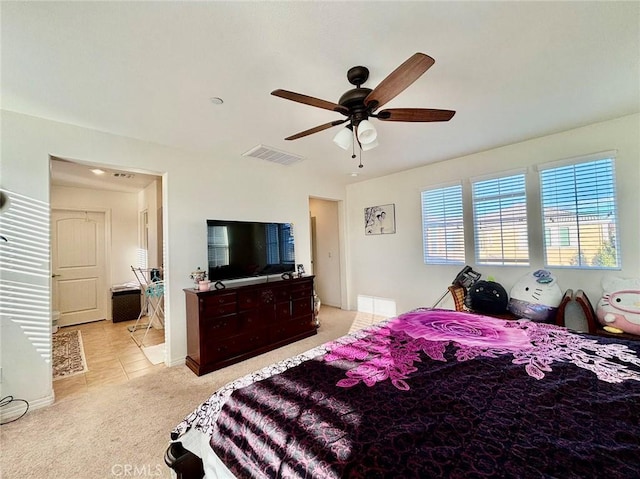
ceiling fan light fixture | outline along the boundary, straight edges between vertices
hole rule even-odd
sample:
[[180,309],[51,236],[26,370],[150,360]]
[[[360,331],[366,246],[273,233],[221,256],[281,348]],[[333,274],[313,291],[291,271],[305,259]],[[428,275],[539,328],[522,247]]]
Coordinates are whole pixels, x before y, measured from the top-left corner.
[[377,137],[377,132],[374,126],[370,121],[366,120],[362,120],[359,124],[357,129],[358,133],[358,138],[361,144],[363,145],[371,143],[375,141]]
[[368,143],[362,143],[361,146],[362,151],[368,151],[377,147],[379,145],[377,138],[372,141]]
[[352,132],[348,127],[344,127],[333,137],[333,142],[341,148],[347,150],[352,146],[353,142],[353,136]]

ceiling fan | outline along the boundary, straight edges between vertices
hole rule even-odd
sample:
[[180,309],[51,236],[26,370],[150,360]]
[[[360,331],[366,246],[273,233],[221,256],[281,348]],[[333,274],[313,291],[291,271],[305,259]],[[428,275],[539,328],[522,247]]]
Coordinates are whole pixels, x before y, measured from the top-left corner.
[[348,122],[348,125],[337,134],[333,141],[346,150],[353,144],[357,143],[361,150],[367,151],[377,145],[377,131],[368,119],[373,118],[383,121],[418,122],[430,122],[449,121],[454,115],[456,111],[449,110],[414,108],[396,108],[386,109],[376,112],[382,106],[394,98],[414,82],[434,64],[435,60],[424,53],[415,53],[390,74],[373,90],[360,86],[368,80],[369,70],[363,66],[357,66],[349,69],[347,73],[348,81],[356,87],[345,92],[336,103],[281,89],[274,90],[271,94],[275,96],[316,107],[338,112],[347,118],[323,124],[285,138],[285,140],[295,140]]

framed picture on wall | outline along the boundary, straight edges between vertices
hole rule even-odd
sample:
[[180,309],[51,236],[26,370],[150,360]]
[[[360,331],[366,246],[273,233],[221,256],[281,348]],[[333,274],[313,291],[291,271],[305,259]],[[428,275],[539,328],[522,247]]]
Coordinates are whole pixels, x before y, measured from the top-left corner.
[[395,204],[386,204],[388,205],[383,205],[368,207],[364,209],[365,223],[365,235],[393,234],[396,232],[395,219]]

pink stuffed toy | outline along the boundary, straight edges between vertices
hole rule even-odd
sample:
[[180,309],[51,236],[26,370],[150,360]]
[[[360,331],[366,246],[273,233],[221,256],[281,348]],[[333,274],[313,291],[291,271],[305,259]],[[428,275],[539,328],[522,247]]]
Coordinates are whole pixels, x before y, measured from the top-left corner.
[[596,310],[596,316],[601,324],[610,328],[612,327],[624,332],[640,336],[640,278],[636,279],[604,278],[602,281],[603,295],[598,302]]

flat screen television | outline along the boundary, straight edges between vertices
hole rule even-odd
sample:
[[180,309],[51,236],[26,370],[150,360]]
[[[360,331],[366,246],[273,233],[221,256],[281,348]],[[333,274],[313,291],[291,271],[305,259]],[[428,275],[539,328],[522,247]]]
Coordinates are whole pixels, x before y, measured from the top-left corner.
[[207,220],[208,276],[210,281],[218,281],[286,273],[294,271],[295,264],[293,231],[291,223],[274,223],[222,220]]

